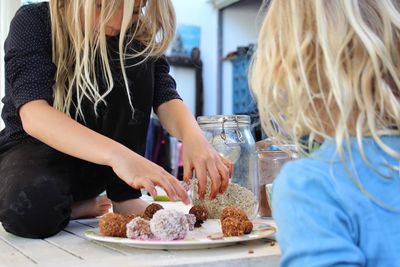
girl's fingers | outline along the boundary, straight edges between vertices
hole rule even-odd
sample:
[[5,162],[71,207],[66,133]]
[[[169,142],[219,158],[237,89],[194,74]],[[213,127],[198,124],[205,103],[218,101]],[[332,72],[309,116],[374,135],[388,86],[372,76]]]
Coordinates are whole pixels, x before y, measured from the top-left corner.
[[184,169],[184,173],[183,180],[186,182],[190,181],[193,175],[193,168],[191,164],[186,162],[185,162],[183,167]]
[[229,172],[229,178],[233,173],[233,168],[234,166],[230,160],[224,159],[226,158],[221,157],[222,161],[227,168],[228,168]]
[[177,179],[168,173],[169,172],[163,171],[161,176],[158,176],[157,179],[156,183],[164,189],[168,196],[172,201],[176,201],[178,198],[177,194],[175,190],[174,186],[171,185],[170,180],[171,179]]
[[195,167],[195,170],[197,179],[198,191],[199,199],[204,199],[204,198],[206,191],[207,180],[206,169],[205,170],[204,166],[197,166],[199,167]]
[[148,191],[152,197],[155,197],[157,195],[157,191],[156,191],[154,183],[149,179],[147,178],[145,178],[140,182],[142,187]]
[[228,160],[224,158],[221,158],[224,165],[225,166],[219,165],[219,170],[222,177],[221,185],[221,189],[220,193],[223,193],[227,188],[229,184],[229,180],[233,173],[233,170],[234,166],[231,161]]
[[174,187],[177,194],[180,200],[187,205],[190,204],[190,200],[186,190],[183,187],[178,180],[174,177],[173,177],[171,181],[172,186]]
[[211,191],[209,197],[210,200],[214,199],[220,191],[221,183],[221,177],[219,172],[213,161],[212,163],[210,163],[207,169],[208,171],[208,173],[211,179]]
[[229,184],[230,172],[229,168],[225,165],[219,165],[218,171],[219,171],[221,178],[221,184],[219,193],[223,193],[227,188]]

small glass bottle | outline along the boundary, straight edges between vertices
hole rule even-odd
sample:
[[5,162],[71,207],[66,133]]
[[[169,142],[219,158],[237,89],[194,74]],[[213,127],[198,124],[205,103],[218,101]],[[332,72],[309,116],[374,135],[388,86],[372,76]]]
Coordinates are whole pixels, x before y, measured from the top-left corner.
[[224,194],[219,194],[215,200],[209,201],[207,197],[203,200],[197,199],[197,192],[196,183],[194,183],[194,188],[192,194],[193,204],[205,205],[208,209],[210,218],[218,218],[223,209],[228,206],[234,206],[243,209],[250,219],[254,219],[257,214],[258,208],[258,200],[259,188],[258,177],[254,172],[252,156],[255,149],[255,142],[250,129],[250,117],[246,115],[233,115],[229,116],[221,115],[214,115],[212,116],[199,116],[197,120],[207,140],[217,151],[221,156],[231,161],[234,165],[234,171],[231,178],[229,187]]
[[266,139],[256,143],[255,159],[256,167],[256,171],[258,178],[260,186],[259,193],[259,217],[272,217],[271,204],[270,202],[272,194],[271,196],[272,183],[278,174],[283,165],[288,161],[297,159],[298,156],[295,149],[294,145],[287,145],[277,146],[273,144],[272,140]]

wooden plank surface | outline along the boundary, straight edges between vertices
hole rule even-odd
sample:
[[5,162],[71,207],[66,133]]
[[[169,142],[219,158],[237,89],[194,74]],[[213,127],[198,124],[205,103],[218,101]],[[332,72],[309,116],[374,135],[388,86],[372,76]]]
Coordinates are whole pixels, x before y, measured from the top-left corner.
[[[62,250],[56,247],[52,244],[42,239],[35,239],[21,238],[8,233],[1,226],[0,231],[0,236],[3,242],[5,242],[14,248],[15,251],[21,253],[32,262],[36,264],[44,262],[55,264],[58,262],[64,262],[79,259],[77,255],[72,254]],[[4,253],[1,251],[1,262],[3,262]],[[14,263],[11,265],[14,266]]]
[[[131,258],[132,257],[124,258],[119,257],[117,258],[111,258],[94,261],[93,260],[74,264],[69,266],[77,267],[85,267],[89,266],[102,267],[118,266],[131,267],[145,266],[176,267],[237,267],[235,266],[244,267],[279,267],[279,255],[275,255],[267,258],[263,257],[244,259],[227,260],[215,262],[198,262],[194,263],[192,262],[182,263],[175,260],[161,264],[155,264],[151,258],[146,259],[148,260]],[[54,267],[54,265],[43,264],[39,266],[46,267]],[[67,266],[69,265],[56,265],[59,266]]]
[[1,234],[0,235],[0,265],[1,267],[5,266],[9,266],[13,265],[18,266],[25,266],[29,267],[32,266],[36,266],[36,262],[32,259],[29,258],[29,256],[25,255],[11,244],[10,244],[6,241],[2,239]]
[[192,267],[202,266],[225,267],[237,266],[237,262],[242,266],[279,266],[279,259],[280,251],[278,245],[265,239],[240,243],[227,247],[207,249],[185,250],[154,250],[134,248],[123,245],[90,240],[85,235],[85,231],[98,227],[98,219],[71,221],[64,231],[52,237],[38,240],[21,238],[8,233],[0,226],[0,267],[7,266],[14,267],[49,266],[72,266],[77,267],[94,266],[98,267],[113,266],[178,266]]
[[74,255],[78,258],[83,260],[90,259],[98,259],[99,255],[102,255],[102,257],[115,256],[120,256],[124,253],[104,247],[95,243],[89,242],[84,238],[82,236],[76,235],[71,232],[67,231],[64,231],[57,235],[46,239],[46,243],[47,242],[60,249],[72,255]]

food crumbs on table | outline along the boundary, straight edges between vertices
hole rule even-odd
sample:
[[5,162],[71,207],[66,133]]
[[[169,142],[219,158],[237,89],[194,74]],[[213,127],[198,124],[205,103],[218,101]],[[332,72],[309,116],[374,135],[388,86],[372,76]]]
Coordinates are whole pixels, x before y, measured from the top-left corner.
[[215,233],[217,234],[212,234],[207,236],[208,239],[215,240],[222,240],[224,237],[225,236],[221,233]]

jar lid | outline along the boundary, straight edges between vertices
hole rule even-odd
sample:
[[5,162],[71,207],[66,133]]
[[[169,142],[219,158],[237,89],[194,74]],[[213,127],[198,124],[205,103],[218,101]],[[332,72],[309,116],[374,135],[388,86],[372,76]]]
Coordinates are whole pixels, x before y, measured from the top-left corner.
[[246,124],[250,124],[250,116],[246,115],[213,115],[209,116],[201,116],[197,117],[197,122],[200,124],[210,124],[227,122],[242,123]]

